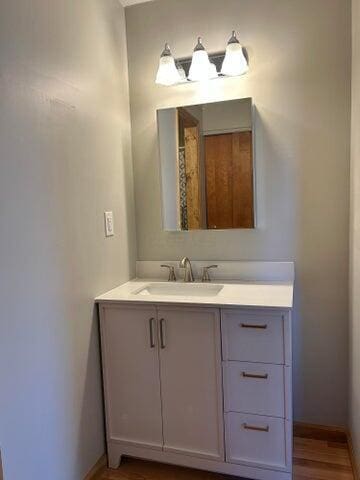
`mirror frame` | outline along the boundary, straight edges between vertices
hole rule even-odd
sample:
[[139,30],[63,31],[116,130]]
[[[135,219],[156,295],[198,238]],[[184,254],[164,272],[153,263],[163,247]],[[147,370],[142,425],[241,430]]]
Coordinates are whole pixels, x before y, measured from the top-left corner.
[[[230,99],[188,104],[173,105],[168,107],[163,107],[156,109],[157,139],[158,162],[159,166],[160,182],[161,223],[162,231],[173,232],[182,232],[186,233],[195,232],[216,232],[239,231],[248,230],[252,231],[258,228],[257,182],[256,151],[256,108],[252,97],[242,97]],[[165,167],[165,162],[161,151],[160,136],[160,129],[159,112],[170,111],[174,109],[191,107],[218,103],[231,102],[237,100],[251,100],[252,142],[253,185],[253,203],[254,227],[250,228],[209,229],[197,229],[185,230],[181,228],[180,205],[180,191],[177,173],[178,165],[178,159],[177,159],[175,171],[176,175],[175,185],[173,189],[176,193],[174,202],[172,206],[167,205],[164,199],[165,192],[171,191],[164,175]],[[178,133],[178,122],[176,118],[176,130]],[[176,142],[178,142],[178,135],[176,135]],[[171,217],[175,217],[175,221]]]

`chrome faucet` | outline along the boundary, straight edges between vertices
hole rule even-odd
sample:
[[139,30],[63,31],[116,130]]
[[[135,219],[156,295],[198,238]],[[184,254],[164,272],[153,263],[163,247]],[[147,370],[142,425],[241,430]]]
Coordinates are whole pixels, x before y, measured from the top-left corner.
[[160,266],[163,268],[168,268],[169,270],[168,281],[171,282],[176,282],[176,280],[175,267],[171,265],[163,264]]
[[191,263],[188,257],[184,257],[180,262],[179,267],[185,269],[184,280],[184,282],[194,282],[194,278],[192,270]]
[[211,278],[209,274],[209,270],[218,267],[218,265],[208,265],[210,266],[203,267],[202,282],[211,282]]

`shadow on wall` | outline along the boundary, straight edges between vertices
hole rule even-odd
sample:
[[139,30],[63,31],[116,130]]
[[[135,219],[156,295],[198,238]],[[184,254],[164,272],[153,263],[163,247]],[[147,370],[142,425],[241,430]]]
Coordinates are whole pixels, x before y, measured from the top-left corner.
[[[90,336],[88,346],[88,351],[82,398],[78,438],[77,457],[83,459],[89,459],[90,467],[105,451],[105,422],[103,418],[103,430],[99,431],[99,423],[93,421],[99,414],[99,404],[103,405],[102,388],[102,377],[100,368],[101,362],[98,311],[97,305],[93,305],[92,318]],[[82,440],[87,437],[102,438],[102,452],[97,451],[89,452],[89,446]],[[88,472],[79,472],[79,478],[83,478]],[[94,393],[98,394],[95,397]]]

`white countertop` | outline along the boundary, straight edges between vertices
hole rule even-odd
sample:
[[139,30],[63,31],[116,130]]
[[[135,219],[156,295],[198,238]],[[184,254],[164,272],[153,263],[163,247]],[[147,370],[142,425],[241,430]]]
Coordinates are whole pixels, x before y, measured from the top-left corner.
[[162,281],[158,279],[134,279],[107,292],[95,298],[96,303],[126,302],[135,303],[152,303],[181,304],[215,306],[259,307],[268,308],[281,308],[290,309],[293,305],[293,282],[256,282],[226,281],[217,280],[212,283],[224,285],[220,292],[214,296],[208,296],[152,295],[138,295],[133,292],[137,292],[151,283]]

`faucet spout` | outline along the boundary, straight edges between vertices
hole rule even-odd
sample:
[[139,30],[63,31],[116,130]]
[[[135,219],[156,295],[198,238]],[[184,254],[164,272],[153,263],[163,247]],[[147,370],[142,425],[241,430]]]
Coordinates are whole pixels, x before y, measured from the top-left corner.
[[179,264],[180,268],[184,268],[185,270],[184,278],[184,282],[188,283],[189,282],[194,282],[194,277],[193,275],[191,263],[188,257],[184,257],[180,262]]

